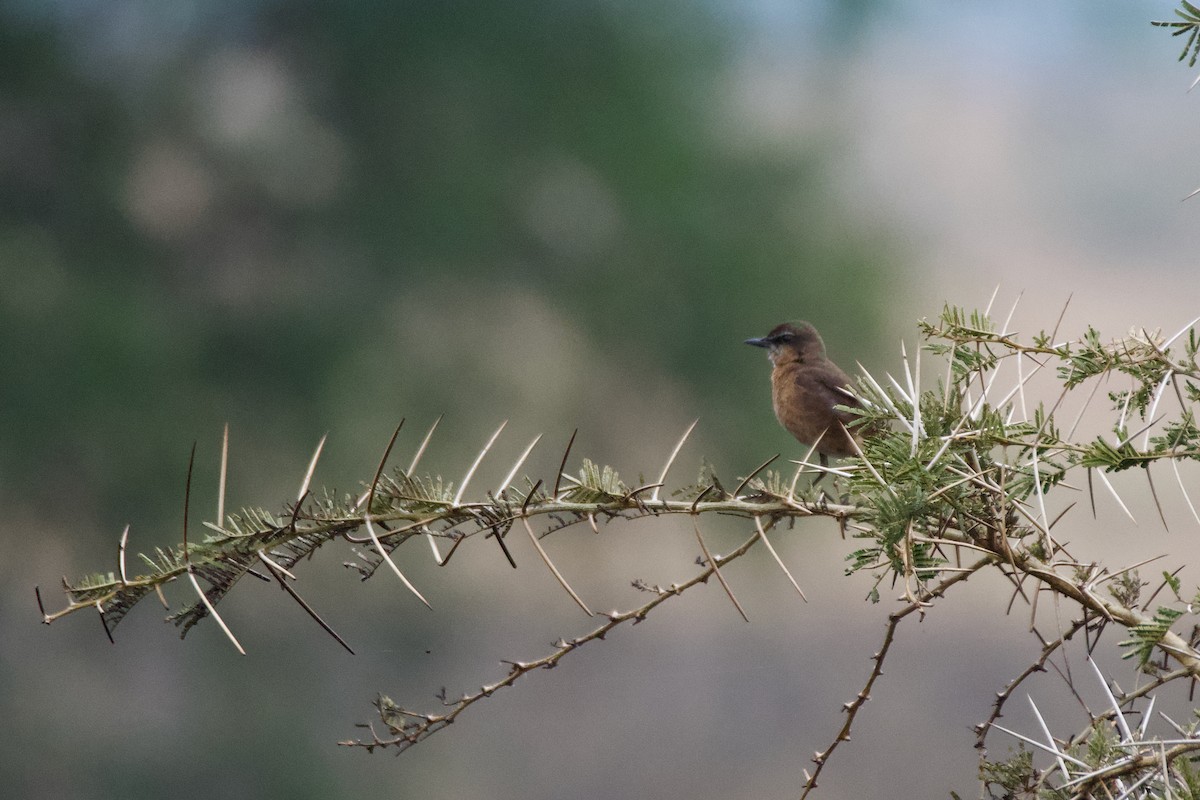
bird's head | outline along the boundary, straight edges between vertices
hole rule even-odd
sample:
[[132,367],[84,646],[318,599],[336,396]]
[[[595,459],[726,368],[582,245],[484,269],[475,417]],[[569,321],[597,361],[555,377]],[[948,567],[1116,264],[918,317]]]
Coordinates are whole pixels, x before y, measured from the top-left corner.
[[814,327],[805,321],[779,324],[765,337],[744,340],[746,344],[766,348],[773,365],[795,361],[802,363],[812,363],[825,358],[825,347],[822,339]]

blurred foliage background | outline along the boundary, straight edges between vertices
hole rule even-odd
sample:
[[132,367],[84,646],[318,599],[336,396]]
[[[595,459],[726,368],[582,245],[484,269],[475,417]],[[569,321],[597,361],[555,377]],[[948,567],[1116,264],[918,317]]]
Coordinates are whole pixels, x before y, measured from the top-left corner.
[[[1194,274],[1195,208],[1179,205],[1198,171],[1170,155],[1191,133],[1171,39],[1150,29],[1145,6],[1095,14],[1037,4],[935,13],[891,3],[526,2],[522,3],[13,2],[0,6],[0,501],[5,507],[0,708],[11,726],[0,775],[14,797],[329,797],[779,796],[795,785],[801,763],[828,738],[835,713],[870,648],[831,655],[816,643],[878,629],[878,608],[827,628],[864,589],[833,581],[822,600],[769,617],[786,592],[769,567],[740,577],[767,623],[736,629],[719,596],[663,613],[663,625],[624,634],[575,665],[492,701],[453,731],[397,760],[336,749],[378,690],[408,701],[448,683],[492,680],[499,658],[523,658],[580,623],[551,584],[516,579],[492,552],[460,556],[456,574],[416,565],[436,612],[422,610],[384,577],[361,586],[333,552],[306,571],[304,589],[361,654],[349,659],[270,587],[240,587],[226,615],[251,653],[242,660],[206,625],[181,644],[148,605],[120,627],[112,648],[93,619],[39,628],[31,584],[54,602],[57,577],[110,568],[125,523],[135,551],[177,541],[187,452],[199,440],[196,516],[211,517],[221,424],[232,427],[231,502],[275,507],[292,496],[318,437],[331,433],[316,483],[351,490],[368,478],[396,420],[407,416],[404,462],[433,418],[446,414],[424,466],[456,480],[500,420],[513,420],[491,468],[499,474],[535,432],[548,436],[529,472],[551,476],[571,430],[580,427],[577,455],[652,474],[691,418],[702,420],[675,478],[690,482],[702,455],[730,480],[793,443],[774,426],[764,361],[740,343],[785,319],[806,318],[822,331],[835,360],[888,370],[913,320],[949,302],[984,305],[994,286],[1037,289],[1025,306],[1047,327],[1070,291],[1086,322],[1178,326],[1195,314],[1194,282],[1172,297],[1126,294],[1131,276],[1166,284]],[[610,592],[637,576],[667,582],[687,577],[693,555],[688,538],[612,526],[612,535],[574,544],[564,563]],[[984,713],[931,695],[900,694],[931,712],[924,722],[960,747],[961,774],[911,775],[912,795],[970,782],[970,742],[958,734]],[[912,754],[880,748],[874,773],[848,763],[830,772],[853,797],[876,794]],[[847,549],[825,531],[786,546],[818,585]],[[1024,655],[972,673],[986,697]]]

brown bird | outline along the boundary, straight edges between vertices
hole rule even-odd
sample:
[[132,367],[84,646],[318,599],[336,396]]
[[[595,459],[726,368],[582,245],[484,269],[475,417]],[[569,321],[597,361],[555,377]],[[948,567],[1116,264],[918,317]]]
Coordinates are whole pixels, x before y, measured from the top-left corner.
[[771,375],[773,405],[776,416],[781,425],[803,444],[815,447],[822,465],[828,465],[828,456],[838,457],[856,455],[855,447],[847,430],[857,416],[834,406],[862,407],[856,399],[842,390],[852,385],[850,377],[827,357],[824,343],[815,328],[807,322],[778,324],[766,337],[746,339],[745,344],[766,348],[773,367]]

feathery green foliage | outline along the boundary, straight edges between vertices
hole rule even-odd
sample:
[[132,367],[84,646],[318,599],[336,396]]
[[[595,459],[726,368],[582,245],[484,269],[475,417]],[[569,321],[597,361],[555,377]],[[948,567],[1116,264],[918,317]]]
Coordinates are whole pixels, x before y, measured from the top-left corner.
[[1163,27],[1173,29],[1172,36],[1186,35],[1187,39],[1178,60],[1182,61],[1189,58],[1188,67],[1194,67],[1200,55],[1200,9],[1186,0],[1181,0],[1180,8],[1176,9],[1175,13],[1183,21],[1152,21],[1152,26]]

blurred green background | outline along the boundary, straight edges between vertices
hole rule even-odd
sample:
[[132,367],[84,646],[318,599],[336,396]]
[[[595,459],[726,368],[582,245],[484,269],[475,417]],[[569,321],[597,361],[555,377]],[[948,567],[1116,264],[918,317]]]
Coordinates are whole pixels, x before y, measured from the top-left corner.
[[[521,3],[12,2],[0,6],[0,494],[5,509],[0,708],[10,732],[0,756],[0,780],[10,797],[752,797],[790,795],[809,756],[832,736],[839,706],[858,686],[882,616],[864,603],[865,579],[834,580],[848,546],[817,524],[780,546],[819,592],[800,608],[769,563],[734,572],[756,625],[743,626],[713,590],[465,714],[462,723],[397,760],[334,747],[366,719],[376,690],[418,707],[500,676],[499,660],[538,657],[555,638],[583,631],[576,612],[526,551],[515,574],[484,546],[441,572],[417,549],[408,563],[436,610],[430,615],[386,575],[361,585],[332,545],[304,570],[302,590],[360,652],[350,659],[273,587],[243,584],[222,608],[250,654],[240,659],[207,623],[181,643],[148,602],[118,628],[115,648],[86,614],[41,629],[31,586],[57,607],[57,578],[114,568],[117,536],[130,523],[132,551],[178,541],[187,451],[199,441],[193,522],[212,516],[221,425],[232,427],[231,503],[277,507],[293,496],[317,439],[331,434],[315,483],[351,491],[368,478],[394,424],[405,416],[401,464],[437,415],[446,414],[424,466],[456,481],[499,421],[512,420],[476,488],[483,491],[538,431],[547,435],[528,471],[551,477],[570,431],[580,428],[575,454],[612,464],[628,478],[655,472],[689,421],[701,420],[674,478],[690,482],[703,456],[732,481],[770,454],[801,455],[771,417],[763,355],[740,344],[786,318],[816,323],[836,361],[896,372],[899,340],[946,301],[982,307],[998,283],[1005,309],[1024,288],[1028,329],[1051,325],[1068,293],[1076,294],[1065,331],[1093,321],[1116,335],[1132,324],[1176,328],[1195,315],[1196,205],[1178,203],[1200,180],[1192,142],[1197,114],[1173,41],[1147,22],[1170,17],[1172,3],[1046,8],[1038,2],[972,9],[880,3],[525,2]],[[904,794],[973,790],[969,727],[1028,654],[997,652],[969,670],[944,652],[933,656],[974,705],[926,684],[896,688],[900,708],[926,710],[903,734],[881,725],[827,772],[832,797],[878,796],[905,775]],[[561,562],[603,608],[634,605],[629,580],[682,581],[693,567],[691,532],[648,523],[560,535]],[[947,760],[932,776],[911,768],[927,749]],[[909,657],[940,641],[923,626]],[[713,533],[721,548],[740,541],[733,525]],[[950,614],[958,640],[978,638]]]

